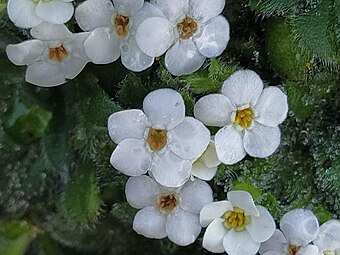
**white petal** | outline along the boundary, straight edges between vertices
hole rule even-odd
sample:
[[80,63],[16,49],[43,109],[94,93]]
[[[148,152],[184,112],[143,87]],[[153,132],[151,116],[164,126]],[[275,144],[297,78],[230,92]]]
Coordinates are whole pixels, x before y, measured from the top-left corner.
[[223,84],[221,92],[230,99],[230,100],[236,107],[240,107],[244,105],[249,104],[254,107],[263,89],[263,83],[261,79],[257,73],[251,70],[239,70],[230,76]]
[[192,181],[189,180],[181,189],[179,193],[179,195],[181,199],[181,208],[184,210],[198,215],[203,207],[204,206],[213,202],[213,193],[211,187],[204,181],[202,181],[198,179]]
[[29,65],[33,63],[38,60],[42,56],[46,46],[44,43],[39,40],[30,40],[17,44],[11,44],[7,45],[6,49],[6,53],[11,62],[12,62],[17,65]]
[[318,255],[320,254],[319,251],[318,247],[314,245],[308,245],[306,246],[301,248],[297,253],[297,255]]
[[265,208],[261,206],[256,206],[260,214],[258,217],[254,216],[252,216],[249,225],[246,226],[246,228],[249,233],[254,241],[262,243],[263,242],[267,240],[274,234],[276,227],[275,223],[273,218],[266,208]]
[[185,113],[185,109],[184,102],[182,97],[179,93],[174,90],[170,89],[159,89],[154,91],[153,91],[146,96],[143,102],[143,108],[146,115],[151,122],[153,128],[165,129],[170,130],[180,124],[184,119]]
[[200,36],[195,41],[196,46],[199,52],[206,57],[209,58],[215,57],[221,55],[226,48],[230,38],[230,27],[227,19],[220,15],[219,15],[208,22],[204,27]]
[[169,215],[167,220],[166,227],[166,231],[169,239],[176,244],[182,246],[186,246],[194,242],[200,233],[201,231],[201,225],[200,227],[198,216],[180,209],[175,213]]
[[235,190],[233,191],[229,191],[227,194],[228,201],[234,206],[232,207],[237,207],[243,210],[244,210],[245,214],[248,215],[259,217],[260,216],[260,212],[259,211],[255,205],[252,197],[250,193],[245,191],[239,190]]
[[190,161],[182,159],[169,150],[167,150],[161,154],[155,154],[153,158],[151,169],[152,174],[158,183],[164,186],[169,187],[178,187],[182,185],[189,179],[191,170],[191,165]]
[[237,232],[232,229],[230,231],[229,230],[223,240],[223,245],[226,251],[229,255],[255,255],[259,249],[260,245],[260,243],[254,241],[251,237],[247,231],[243,231]]
[[243,142],[244,148],[249,155],[253,157],[265,158],[273,154],[280,144],[281,138],[281,133],[279,127],[270,127],[264,126],[256,122],[254,126],[251,130],[246,130],[244,135]]
[[189,8],[190,14],[198,20],[204,23],[213,18],[217,16],[223,11],[225,4],[225,0],[203,0],[205,1],[199,0],[190,0]]
[[338,248],[340,248],[340,220],[333,220],[335,219],[328,221],[321,225],[318,237],[312,242],[321,250],[334,250]]
[[259,253],[262,255],[287,255],[287,251],[281,252],[273,251],[269,251],[265,253]]
[[151,0],[150,2],[160,9],[171,22],[177,22],[180,17],[184,16],[188,13],[189,1],[190,0]]
[[70,38],[74,36],[72,34],[65,25],[61,25],[53,24],[45,22],[43,22],[37,26],[32,28],[30,31],[31,35],[35,38],[44,41],[65,41],[66,38]]
[[223,226],[224,219],[218,218],[209,224],[209,225],[206,230],[203,239],[202,247],[213,253],[224,253],[225,251],[223,244],[223,240],[227,232],[227,229]]
[[213,178],[216,174],[218,167],[208,167],[200,160],[198,160],[194,162],[192,168],[192,175],[202,180],[209,181],[213,179]]
[[287,97],[279,88],[273,87],[269,87],[264,89],[255,107],[258,114],[256,121],[266,126],[274,127],[280,124],[284,121],[287,116],[288,108]]
[[144,135],[145,130],[147,126],[148,120],[144,113],[140,110],[125,110],[114,113],[109,117],[108,122],[108,131],[111,139],[117,144],[123,140],[127,138],[133,138],[142,139]]
[[135,208],[140,209],[149,206],[154,206],[156,201],[156,198],[160,191],[157,183],[151,178],[145,175],[141,175],[143,176],[134,177],[130,177],[126,184],[125,191],[126,198],[130,205],[134,207]]
[[231,103],[227,97],[221,94],[211,94],[200,98],[194,107],[194,116],[208,126],[214,126],[221,127],[225,126],[231,122],[231,114],[234,109],[233,105]]
[[244,158],[246,154],[246,153],[243,147],[243,140],[241,134],[235,129],[233,125],[229,125],[222,128],[216,133],[215,138],[215,142],[216,150],[218,157],[218,159],[222,162],[226,164],[234,164],[238,162]]
[[195,44],[192,40],[188,39],[189,40],[180,40],[170,48],[167,52],[165,56],[165,64],[170,73],[177,76],[188,74],[190,74],[198,70],[203,64],[206,58],[201,54],[199,52]]
[[[273,252],[277,252],[278,254],[279,255],[286,255],[287,251],[287,242],[286,238],[280,230],[276,229],[273,235],[266,241],[262,243],[261,244],[259,252],[261,254],[266,254],[271,251]],[[271,254],[274,255],[275,255],[275,253]]]
[[145,0],[113,0],[114,6],[117,11],[117,12],[125,14],[131,17],[132,17],[143,7],[144,1]]
[[319,225],[318,220],[314,214],[310,210],[300,209],[294,209],[283,216],[280,221],[280,228],[286,237],[289,243],[293,245],[298,245],[305,246],[309,243],[316,238],[319,232]]
[[141,51],[136,42],[134,37],[130,35],[129,39],[122,44],[120,45],[121,53],[121,60],[123,65],[128,69],[135,72],[140,72],[146,69],[152,65],[154,61],[153,57],[148,56]]
[[45,61],[40,61],[36,62],[31,65],[29,65],[26,71],[26,75],[25,80],[30,83],[38,86],[47,87],[51,87],[60,85],[66,82],[65,77],[65,75],[62,70],[61,65],[56,64],[52,64]]
[[201,156],[206,149],[210,141],[210,132],[200,121],[195,119],[191,117],[185,117],[183,122],[181,123],[173,129],[169,131],[170,141],[168,145],[170,149],[178,156],[184,159],[192,159],[190,160],[196,159]]
[[80,28],[85,31],[89,31],[94,29],[98,27],[102,27],[106,26],[111,25],[111,21],[113,13],[113,3],[109,0],[87,0],[78,5],[75,11],[75,18]]
[[74,79],[83,69],[89,61],[87,59],[75,57],[70,57],[67,62],[64,63],[64,65],[62,65],[62,69],[66,79]]
[[233,208],[232,204],[228,201],[218,201],[220,202],[216,202],[209,204],[205,205],[202,209],[200,213],[200,223],[202,227],[206,227],[207,226],[213,221],[216,219],[221,218],[225,212],[233,210]]
[[163,55],[170,47],[174,43],[175,37],[173,30],[173,24],[166,19],[161,17],[153,17],[144,20],[140,25],[137,30],[136,35],[136,40],[138,45],[143,52],[147,55],[153,57],[157,57]]
[[35,11],[37,4],[35,3],[31,0],[8,0],[7,7],[7,12],[10,19],[15,25],[16,26],[22,28],[30,28],[38,25],[42,22],[41,18],[37,16]]
[[120,142],[116,148],[113,152],[111,157],[110,162],[114,168],[126,175],[133,176],[138,176],[144,174],[149,170],[151,163],[151,154],[147,150],[145,146],[145,141],[140,139],[126,139]]
[[208,167],[216,167],[221,163],[217,156],[216,150],[215,143],[214,141],[210,141],[208,146],[204,153],[203,154],[200,158],[205,164]]
[[162,11],[158,8],[152,4],[148,3],[150,2],[145,2],[143,8],[133,17],[133,21],[132,28],[133,29],[136,31],[141,23],[148,18],[155,17],[161,17],[166,19],[166,18]]
[[99,27],[92,31],[87,39],[84,44],[86,54],[90,58],[93,63],[98,64],[107,64],[116,61],[120,56],[120,48],[119,40],[111,30],[110,28],[106,27]]
[[47,1],[49,2],[41,1],[39,2],[36,8],[36,14],[45,21],[55,24],[62,24],[67,22],[72,18],[74,10],[73,4],[69,2],[57,1],[53,0],[55,1]]
[[161,239],[166,237],[167,236],[166,231],[166,219],[167,219],[165,215],[160,213],[155,207],[146,207],[136,213],[133,223],[133,229],[139,234],[144,236],[148,238]]

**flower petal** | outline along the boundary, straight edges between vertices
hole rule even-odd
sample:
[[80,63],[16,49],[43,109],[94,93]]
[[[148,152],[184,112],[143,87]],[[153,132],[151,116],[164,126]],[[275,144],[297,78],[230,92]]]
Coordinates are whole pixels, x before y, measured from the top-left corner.
[[18,44],[11,44],[7,45],[6,49],[6,53],[11,62],[12,62],[16,65],[29,65],[33,63],[39,59],[42,56],[46,46],[42,41],[38,40],[29,40]]
[[176,244],[182,246],[186,246],[194,242],[200,233],[201,231],[201,225],[200,227],[198,216],[180,209],[175,213],[169,215],[167,220],[166,227],[166,231],[169,239]]
[[260,243],[254,241],[251,237],[247,231],[243,231],[237,232],[232,229],[230,231],[229,230],[223,240],[223,245],[225,249],[226,252],[230,255],[255,255],[259,249],[260,245]]
[[165,129],[170,130],[180,124],[184,120],[185,114],[185,107],[184,102],[182,97],[179,93],[174,90],[170,89],[159,89],[154,91],[153,91],[146,96],[143,102],[143,108],[146,115],[151,122],[153,128]]
[[63,24],[67,22],[72,18],[74,10],[73,4],[70,2],[57,1],[53,0],[55,1],[39,1],[39,2],[36,8],[36,14],[45,21],[55,24]]
[[181,17],[186,15],[188,13],[189,1],[190,0],[151,0],[150,2],[156,6],[158,8],[164,13],[168,20],[174,23]]
[[224,253],[225,251],[223,244],[223,240],[227,232],[227,229],[223,226],[224,219],[218,218],[212,222],[210,223],[205,232],[202,245],[205,249],[213,253]]
[[264,89],[256,105],[256,110],[258,114],[256,121],[266,126],[274,127],[280,124],[284,121],[287,116],[288,108],[287,97],[279,88],[273,87],[269,87]]
[[225,4],[225,0],[207,0],[201,1],[203,0],[190,0],[189,9],[191,15],[201,22],[204,23],[217,16],[223,11]]
[[225,212],[233,210],[233,205],[228,201],[220,201],[218,202],[214,202],[210,204],[205,205],[202,209],[200,213],[200,223],[202,227],[207,227],[210,223],[216,219],[221,218]]
[[257,73],[251,70],[239,70],[230,76],[224,83],[221,91],[224,95],[228,97],[231,102],[237,107],[240,107],[247,104],[254,106],[263,90],[263,83],[261,79]]
[[245,214],[248,215],[259,217],[260,213],[258,209],[255,205],[252,197],[250,193],[242,190],[236,190],[232,191],[229,191],[227,194],[228,201],[234,206],[232,207],[237,207],[243,210],[244,210]]
[[144,236],[148,238],[161,239],[166,237],[167,236],[166,229],[166,219],[167,221],[166,215],[160,213],[159,210],[154,207],[146,207],[136,213],[133,223],[133,229],[139,234]]
[[37,62],[36,62],[31,65],[29,65],[26,71],[26,75],[25,80],[30,83],[38,86],[47,87],[51,87],[60,85],[66,82],[65,77],[65,75],[62,70],[61,65],[52,64],[45,61],[39,61]]
[[319,251],[326,250],[334,250],[338,248],[340,248],[340,220],[335,220],[333,219],[328,221],[321,225],[318,237],[314,240],[313,239],[313,243],[321,250]]
[[158,8],[152,4],[148,3],[150,2],[145,2],[142,9],[134,16],[133,20],[132,29],[136,31],[141,23],[145,20],[152,17],[161,17],[166,19],[166,18],[162,11]]
[[210,141],[210,132],[200,121],[195,119],[191,117],[185,117],[183,122],[168,132],[169,134],[170,140],[168,145],[170,149],[178,156],[184,159],[189,159],[194,160],[201,156],[206,149]]
[[204,181],[202,181],[198,179],[192,181],[189,180],[181,189],[179,193],[179,195],[181,199],[181,203],[180,205],[183,210],[193,213],[198,215],[203,207],[204,206],[213,202],[213,193],[211,187]]
[[136,40],[139,47],[146,55],[153,57],[157,57],[163,55],[170,47],[174,43],[175,37],[173,30],[173,24],[166,19],[161,17],[150,17],[152,18],[145,19],[139,26],[136,32]]
[[221,163],[217,156],[216,150],[215,143],[214,141],[210,141],[208,146],[204,153],[203,154],[200,158],[205,164],[208,167],[216,167]]
[[167,52],[165,56],[165,64],[170,73],[177,76],[188,74],[190,74],[198,70],[203,64],[206,58],[198,51],[195,44],[192,40],[188,39],[189,40],[180,40],[170,48]]
[[[278,254],[279,255],[286,255],[287,251],[287,242],[286,238],[280,230],[276,229],[273,235],[266,241],[262,243],[261,244],[259,252],[261,254],[267,254],[267,252],[277,252]],[[275,253],[272,254],[275,255]]]
[[152,159],[151,155],[147,150],[145,146],[145,141],[140,139],[135,139],[126,139],[119,143],[115,150],[113,152],[111,157],[110,162],[114,168],[126,175],[133,176],[138,176],[144,174],[149,170],[151,163],[151,159]]
[[198,160],[194,162],[192,168],[192,175],[202,180],[208,181],[212,180],[215,175],[217,171],[218,167],[208,167],[200,160]]
[[269,251],[265,253],[259,253],[262,255],[287,255],[287,251],[281,252],[273,251]]
[[262,242],[266,241],[274,234],[276,227],[275,223],[273,218],[266,208],[265,208],[261,206],[256,206],[256,207],[260,214],[258,217],[254,216],[251,217],[251,221],[250,222],[246,227],[247,230],[251,236],[254,241],[262,243]]
[[83,69],[89,61],[82,58],[75,57],[71,57],[65,64],[66,65],[62,65],[62,69],[66,79],[74,79]]
[[226,96],[219,94],[210,94],[199,99],[194,107],[194,116],[208,126],[213,126],[222,127],[226,125],[231,123],[231,114],[234,108],[230,101]]
[[102,27],[106,26],[111,25],[111,21],[113,13],[113,3],[109,0],[86,0],[77,6],[75,13],[75,18],[80,28],[85,31],[89,31],[93,30],[98,27]]
[[145,0],[113,0],[114,6],[118,13],[122,13],[132,17],[143,7],[144,1]]
[[243,147],[243,140],[240,133],[235,129],[233,125],[228,125],[218,131],[215,136],[215,143],[217,155],[219,160],[224,163],[227,164],[234,164],[238,162],[244,158],[246,154],[246,153]]
[[149,206],[154,206],[156,201],[156,198],[160,191],[158,185],[153,179],[148,176],[144,175],[136,177],[130,177],[126,184],[125,188],[125,192],[126,198],[129,204],[135,208],[140,209]]
[[297,255],[320,255],[318,247],[314,245],[310,245],[310,244],[306,246],[301,248],[297,253]]
[[7,12],[10,19],[15,25],[16,26],[22,28],[29,28],[34,27],[38,25],[42,22],[41,18],[37,16],[35,11],[37,4],[30,0],[8,0],[7,7]]
[[221,55],[226,48],[230,38],[230,27],[228,22],[226,18],[225,19],[221,14],[208,22],[204,27],[201,34],[195,41],[196,46],[199,52],[206,57],[209,58],[215,57]]
[[44,41],[53,41],[53,40],[57,41],[62,40],[60,41],[65,41],[66,38],[69,38],[74,36],[68,29],[65,25],[61,25],[48,23],[47,22],[43,22],[37,26],[32,28],[30,31],[31,35],[35,38]]
[[109,117],[108,122],[108,131],[111,139],[117,144],[123,140],[129,138],[133,138],[142,139],[144,135],[145,130],[147,126],[148,120],[144,113],[140,110],[125,110],[114,113]]
[[265,158],[273,154],[280,144],[281,138],[281,133],[279,127],[270,127],[264,126],[256,122],[254,126],[251,130],[246,130],[244,135],[243,142],[244,148],[249,155],[253,157]]
[[300,209],[295,209],[290,211],[283,216],[280,221],[280,228],[290,244],[294,245],[305,246],[317,237],[319,232],[319,225],[318,220],[314,214],[310,210]]

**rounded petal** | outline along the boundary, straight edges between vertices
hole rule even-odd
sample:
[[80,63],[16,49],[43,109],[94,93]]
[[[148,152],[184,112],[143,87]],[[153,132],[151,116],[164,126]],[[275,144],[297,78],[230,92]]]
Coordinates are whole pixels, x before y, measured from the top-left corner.
[[94,29],[98,27],[102,27],[110,25],[113,13],[113,3],[109,0],[87,0],[78,5],[75,11],[75,18],[80,28],[85,31],[89,31]]
[[233,125],[229,125],[222,128],[216,133],[215,138],[215,143],[218,159],[222,162],[226,164],[234,164],[238,162],[244,158],[246,154],[243,145],[243,140],[241,134],[235,129]]
[[217,156],[216,150],[215,143],[214,141],[210,141],[208,146],[204,153],[203,154],[200,158],[200,160],[202,160],[207,167],[216,167],[221,163]]
[[189,8],[190,12],[190,14],[198,20],[204,23],[217,16],[223,11],[225,4],[225,0],[203,0],[205,1],[197,0],[190,0]]
[[284,121],[287,116],[288,110],[288,106],[287,97],[279,88],[273,87],[269,87],[264,89],[256,105],[256,110],[258,114],[256,121],[266,126],[274,127],[280,124]]
[[54,41],[52,40],[59,41],[65,41],[66,38],[70,38],[73,36],[72,34],[65,25],[46,23],[48,22],[43,22],[37,26],[32,28],[30,31],[31,35],[35,38],[44,41]]
[[170,130],[180,124],[184,120],[185,114],[185,108],[184,101],[182,97],[179,93],[174,90],[170,89],[159,89],[154,91],[153,91],[146,96],[143,102],[143,108],[146,115],[151,122],[153,128],[156,128]]
[[157,57],[163,55],[170,47],[174,43],[175,37],[173,30],[173,24],[166,19],[161,17],[150,17],[152,18],[145,19],[139,26],[136,32],[136,40],[139,47],[146,55],[153,57]]
[[133,223],[133,229],[139,234],[144,236],[148,238],[161,239],[166,237],[167,236],[166,229],[166,219],[167,221],[166,215],[162,214],[154,207],[146,207],[136,213]]
[[244,135],[243,142],[244,148],[249,155],[253,157],[264,158],[269,156],[273,154],[280,144],[281,138],[281,133],[279,127],[270,127],[264,126],[256,122],[254,126],[251,130],[246,130]]
[[287,255],[287,251],[281,252],[273,251],[269,251],[265,253],[259,253],[262,255]]
[[6,49],[6,53],[10,61],[16,65],[29,65],[39,60],[39,58],[43,55],[45,48],[46,50],[46,45],[41,41],[39,40],[31,40],[16,44],[11,44],[7,45]]
[[334,250],[338,248],[340,248],[340,220],[334,220],[334,219],[328,221],[321,225],[318,237],[312,242],[321,250],[319,251],[326,250]]
[[153,4],[162,11],[167,18],[170,21],[175,23],[179,18],[184,16],[188,13],[189,1],[190,0],[151,0],[150,2]]
[[194,162],[192,168],[192,175],[202,180],[209,181],[213,179],[213,178],[216,174],[218,167],[208,167],[200,160],[198,160]]
[[50,63],[43,61],[38,61],[27,67],[26,73],[25,80],[30,83],[38,86],[45,87],[51,87],[60,85],[65,83],[66,82],[65,77],[65,75],[62,70],[61,65],[58,65]]
[[194,107],[194,116],[208,126],[213,126],[222,127],[227,125],[231,123],[231,114],[234,108],[233,106],[227,97],[221,94],[210,94],[199,99]]
[[138,176],[144,174],[149,170],[151,163],[152,158],[151,155],[145,146],[145,141],[140,139],[126,139],[119,143],[113,152],[111,156],[110,162],[114,168],[126,175],[131,176]]
[[297,253],[297,255],[320,255],[318,247],[314,245],[308,245],[306,246],[301,248]]
[[132,17],[143,7],[144,1],[145,0],[113,0],[114,6],[117,11],[117,12],[125,14]]
[[177,76],[188,74],[190,74],[198,70],[203,64],[206,58],[198,51],[194,42],[188,39],[189,40],[180,40],[170,48],[167,52],[165,56],[165,64],[170,73]]
[[194,160],[201,156],[206,149],[210,141],[210,132],[200,121],[195,119],[191,117],[185,117],[183,122],[168,132],[169,134],[170,140],[168,145],[170,149],[178,156],[184,159],[189,159]]
[[72,18],[74,10],[73,4],[71,2],[57,1],[53,0],[55,1],[39,1],[39,2],[36,8],[36,14],[45,21],[55,24],[63,24],[67,22]]
[[145,2],[142,8],[133,18],[133,20],[132,29],[136,31],[141,23],[145,20],[152,17],[161,17],[166,19],[166,18],[162,11],[158,8],[152,4],[148,3],[150,2]]
[[71,57],[63,66],[62,64],[62,69],[66,79],[74,79],[83,69],[89,61],[87,59],[75,57]]
[[221,55],[226,48],[230,38],[230,27],[227,19],[220,15],[219,15],[208,22],[204,27],[201,34],[195,41],[196,46],[199,52],[206,57],[209,58],[215,57]]
[[203,239],[202,247],[213,253],[224,253],[225,251],[223,244],[223,240],[227,232],[227,229],[223,226],[224,219],[218,218],[209,224],[209,225],[206,230]]
[[224,83],[221,91],[224,95],[228,97],[231,102],[237,107],[240,107],[247,104],[254,106],[262,92],[263,88],[263,83],[261,79],[257,73],[251,70],[239,70],[230,76]]
[[200,223],[202,227],[206,227],[207,226],[213,221],[222,217],[225,212],[233,210],[233,205],[228,201],[218,201],[220,202],[216,202],[209,204],[205,205],[202,209],[200,213]]
[[35,11],[37,4],[35,3],[31,0],[8,0],[7,7],[7,12],[10,19],[15,25],[16,26],[22,28],[29,28],[34,27],[38,25],[42,22],[41,18],[37,16]]
[[228,231],[223,240],[223,245],[225,249],[226,252],[230,255],[254,255],[258,252],[260,245],[260,243],[254,241],[251,237],[247,231],[243,231],[237,232],[232,229]]
[[109,27],[99,27],[92,31],[89,36],[86,40],[84,44],[86,54],[90,58],[93,63],[98,64],[107,64],[116,61],[120,56],[119,39],[112,32]]
[[150,206],[154,206],[156,201],[156,198],[160,191],[158,185],[153,179],[148,176],[144,175],[136,177],[130,177],[126,184],[125,188],[125,192],[126,198],[129,204],[135,208],[139,209]]
[[247,230],[251,236],[254,241],[262,243],[262,242],[266,241],[274,234],[276,227],[276,225],[273,218],[266,208],[265,208],[261,206],[256,206],[256,207],[259,212],[260,213],[258,217],[254,216],[251,217],[251,221],[250,222],[246,227]]
[[114,113],[109,117],[108,122],[108,130],[110,137],[116,144],[120,143],[123,139],[131,138],[142,139],[144,135],[145,130],[147,126],[148,120],[145,114],[140,110],[125,110]]
[[294,209],[283,216],[280,221],[280,228],[290,244],[295,245],[305,246],[317,237],[319,233],[319,225],[318,220],[314,214],[310,210],[300,209]]
[[[278,255],[286,255],[287,251],[287,242],[286,238],[280,230],[276,229],[273,235],[266,241],[262,243],[261,244],[259,252],[261,254],[267,254],[271,255],[267,252],[274,252],[278,253]],[[276,255],[277,254],[273,253],[272,255]]]
[[179,193],[180,199],[181,197],[181,202],[180,207],[184,210],[198,215],[203,207],[204,206],[213,202],[213,192],[210,186],[204,181],[202,181],[197,179],[193,181],[189,180],[181,189]]
[[186,246],[194,242],[200,233],[201,231],[201,225],[200,227],[198,216],[180,209],[175,213],[169,215],[166,224],[166,231],[169,239],[176,244],[182,246]]
[[237,207],[243,210],[244,210],[245,214],[248,215],[259,217],[260,216],[260,212],[256,206],[255,205],[252,197],[250,193],[245,191],[239,190],[235,190],[233,191],[229,191],[227,194],[228,201],[234,206],[232,207]]

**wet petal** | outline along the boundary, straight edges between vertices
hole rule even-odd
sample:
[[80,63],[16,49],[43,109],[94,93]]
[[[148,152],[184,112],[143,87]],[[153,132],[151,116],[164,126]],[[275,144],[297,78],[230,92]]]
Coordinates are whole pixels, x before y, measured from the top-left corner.
[[156,6],[158,8],[164,13],[168,20],[175,23],[179,18],[187,14],[189,5],[189,0],[151,0],[150,2]]
[[210,223],[216,219],[221,218],[225,212],[233,210],[233,205],[228,201],[221,201],[217,202],[214,202],[210,204],[205,205],[202,209],[200,213],[200,224],[204,227],[208,226]]
[[208,146],[204,153],[203,154],[200,158],[205,164],[206,166],[211,167],[216,167],[221,163],[217,156],[216,149],[214,141],[210,141]]
[[202,161],[198,160],[193,163],[192,170],[192,175],[202,180],[209,181],[213,179],[213,178],[216,174],[218,167],[207,167]]
[[202,246],[207,250],[213,253],[224,253],[225,251],[223,244],[223,240],[227,232],[227,230],[224,226],[223,221],[224,223],[224,219],[218,218],[209,224],[209,225],[205,231],[205,234],[204,234]]
[[11,62],[12,62],[17,65],[29,65],[33,63],[39,59],[42,56],[46,46],[42,41],[38,40],[31,40],[16,44],[9,44],[6,48],[6,53]]
[[256,254],[259,249],[260,245],[260,243],[254,241],[251,237],[247,231],[243,231],[237,232],[232,229],[230,231],[229,230],[223,240],[223,245],[224,247],[226,252],[230,255],[252,255]]
[[250,193],[245,191],[239,190],[233,190],[235,191],[230,191],[227,193],[228,201],[234,206],[232,207],[237,207],[243,210],[244,210],[245,214],[248,215],[259,217],[260,216],[260,212],[259,211],[255,205],[252,197]]
[[217,16],[223,11],[225,4],[225,0],[203,0],[205,1],[197,0],[190,0],[189,8],[190,12],[190,14],[198,20],[204,23]]
[[114,6],[117,11],[117,12],[121,13],[126,14],[131,17],[132,17],[143,7],[144,1],[145,0],[113,0]]
[[[274,252],[278,253],[280,255],[286,255],[287,251],[287,242],[286,238],[280,230],[276,229],[273,235],[266,241],[262,243],[261,244],[259,252],[261,254],[267,254],[267,252]],[[275,255],[274,253],[272,254]]]
[[70,2],[56,1],[40,1],[37,6],[36,9],[36,14],[45,21],[55,24],[63,24],[69,21],[72,17],[74,12],[74,8],[72,3]]
[[145,2],[143,8],[134,16],[133,21],[132,28],[136,31],[141,23],[145,20],[152,17],[161,17],[166,19],[166,18],[162,11],[158,8],[152,4]]
[[319,251],[326,250],[334,250],[338,248],[340,248],[340,220],[335,220],[333,219],[326,222],[321,225],[318,237],[314,240],[313,239],[313,243],[321,250]]
[[314,245],[308,245],[306,246],[301,248],[297,253],[297,255],[320,255],[318,247]]
[[31,35],[35,38],[44,41],[52,41],[54,40],[59,41],[57,40],[65,41],[66,38],[71,38],[75,36],[72,34],[65,25],[61,25],[48,23],[47,22],[43,22],[37,26],[32,28],[30,31]]
[[8,0],[7,7],[7,12],[10,19],[15,25],[16,26],[22,28],[29,28],[34,27],[38,25],[42,22],[42,19],[36,15],[36,12],[35,12],[37,4],[30,0]]
[[[47,87],[51,87],[60,85],[66,82],[65,78],[65,74],[64,74],[60,65],[53,64],[43,61],[39,61],[37,62],[36,62],[31,65],[29,65],[26,71],[26,75],[25,80],[30,83],[38,86]],[[50,74],[52,73],[53,75]]]

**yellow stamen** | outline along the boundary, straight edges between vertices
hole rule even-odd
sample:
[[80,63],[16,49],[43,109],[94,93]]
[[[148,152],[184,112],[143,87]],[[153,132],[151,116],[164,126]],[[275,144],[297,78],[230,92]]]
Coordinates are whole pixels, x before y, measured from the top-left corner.
[[289,255],[296,255],[300,248],[300,246],[294,245],[289,245],[289,249],[288,247],[289,251]]
[[252,124],[253,119],[254,115],[254,114],[253,110],[249,107],[241,110],[237,110],[236,113],[235,119],[233,124],[241,126],[243,128],[249,128]]
[[152,151],[159,151],[162,149],[163,149],[167,142],[167,132],[166,130],[156,129],[150,128],[148,135],[147,141]]
[[237,207],[235,207],[234,206],[233,211],[229,211],[225,212],[223,216],[224,220],[224,224],[225,228],[229,229],[233,229],[236,231],[243,231],[248,224],[249,224],[251,220],[250,216],[246,215],[245,215],[243,210]]
[[114,24],[115,30],[118,36],[123,37],[127,36],[128,35],[128,31],[129,17],[119,14],[117,14],[114,20]]
[[181,39],[189,39],[197,30],[197,25],[196,21],[192,18],[191,17],[187,17],[183,19],[183,21],[177,24],[177,28]]

